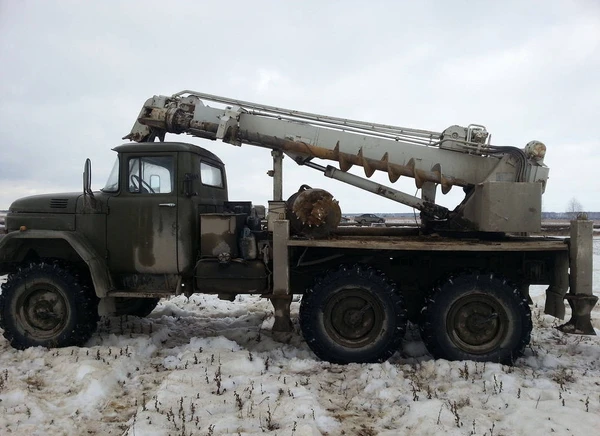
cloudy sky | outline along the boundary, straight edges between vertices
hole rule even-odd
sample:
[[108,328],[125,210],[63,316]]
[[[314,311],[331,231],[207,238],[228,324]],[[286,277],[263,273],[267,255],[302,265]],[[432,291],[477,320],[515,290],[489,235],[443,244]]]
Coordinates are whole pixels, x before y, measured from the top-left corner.
[[[600,141],[597,129],[600,112],[600,3],[596,0],[548,1],[368,1],[229,1],[225,2],[105,1],[0,1],[0,209],[7,209],[14,199],[30,194],[80,190],[83,164],[86,156],[93,160],[93,188],[102,188],[116,155],[111,150],[128,133],[145,99],[156,94],[169,95],[186,88],[266,104],[350,118],[439,131],[452,124],[486,124],[495,144],[521,147],[534,138],[548,146],[546,161],[551,173],[543,204],[545,211],[564,211],[573,196],[589,211],[600,211]],[[174,135],[171,140],[184,140],[206,147],[224,159],[228,172],[231,199],[265,204],[271,192],[271,180],[265,174],[271,164],[269,151],[247,146],[240,147]],[[290,195],[303,183],[328,189],[339,199],[343,212],[405,212],[410,209],[339,184],[307,168],[298,167],[287,159],[284,177],[286,195]],[[403,179],[394,186],[414,194],[414,181]],[[440,203],[453,207],[458,199],[449,194]]]

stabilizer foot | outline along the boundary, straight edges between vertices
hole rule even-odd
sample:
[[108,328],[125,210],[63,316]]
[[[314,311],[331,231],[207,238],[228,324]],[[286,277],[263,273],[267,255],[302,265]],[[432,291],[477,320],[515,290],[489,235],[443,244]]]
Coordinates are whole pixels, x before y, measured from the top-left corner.
[[291,321],[290,308],[292,300],[292,296],[286,296],[271,297],[271,302],[274,308],[274,314],[275,320],[272,329],[273,332],[288,333],[293,331],[293,325]]
[[598,297],[593,295],[572,295],[568,294],[565,296],[572,310],[572,315],[570,320],[566,323],[558,327],[559,330],[568,334],[595,335],[596,333],[591,322],[591,312],[598,300]]

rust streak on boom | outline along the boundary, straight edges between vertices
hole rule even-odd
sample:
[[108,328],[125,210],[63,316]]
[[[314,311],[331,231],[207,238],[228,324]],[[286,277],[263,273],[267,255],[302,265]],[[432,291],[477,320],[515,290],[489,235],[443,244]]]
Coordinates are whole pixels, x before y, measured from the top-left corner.
[[452,177],[446,177],[438,172],[426,171],[415,169],[410,165],[402,165],[391,163],[387,160],[385,155],[381,160],[366,158],[361,154],[355,155],[339,151],[339,144],[333,149],[324,148],[297,141],[293,141],[272,136],[258,134],[242,130],[232,133],[235,138],[245,143],[265,147],[296,153],[312,157],[339,162],[341,171],[347,171],[354,165],[365,167],[365,172],[368,177],[376,170],[388,173],[390,181],[394,182],[401,176],[411,177],[422,182],[428,181],[446,186],[456,186],[467,187],[471,185],[464,180]]

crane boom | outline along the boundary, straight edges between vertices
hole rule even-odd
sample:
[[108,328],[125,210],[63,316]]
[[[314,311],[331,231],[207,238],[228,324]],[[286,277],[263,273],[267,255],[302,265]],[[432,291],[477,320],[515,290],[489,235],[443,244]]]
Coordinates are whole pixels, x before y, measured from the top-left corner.
[[[166,133],[185,134],[212,140],[220,140],[235,145],[248,144],[281,151],[303,166],[315,158],[337,162],[342,173],[346,173],[352,166],[361,166],[368,179],[376,171],[386,172],[392,184],[402,176],[414,178],[417,188],[422,188],[422,199],[371,182],[361,182],[352,177],[345,177],[332,167],[322,169],[324,174],[419,209],[424,213],[423,219],[442,229],[499,232],[526,232],[539,231],[541,216],[541,198],[548,176],[548,169],[543,163],[546,146],[538,141],[532,141],[524,148],[492,146],[489,134],[484,126],[473,124],[466,127],[455,125],[439,132],[340,118],[282,108],[186,90],[170,96],[155,96],[146,101],[130,133],[124,138],[139,142],[163,140]],[[462,187],[467,195],[452,213],[434,203],[437,185],[445,195],[454,186]],[[212,108],[208,103],[225,106]],[[312,168],[321,169],[320,165],[312,164]]]

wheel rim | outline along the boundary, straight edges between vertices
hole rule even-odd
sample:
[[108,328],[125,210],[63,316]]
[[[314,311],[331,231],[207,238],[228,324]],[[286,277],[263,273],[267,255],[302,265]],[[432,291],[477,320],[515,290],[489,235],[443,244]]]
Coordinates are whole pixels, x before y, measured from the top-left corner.
[[42,340],[54,338],[64,329],[68,318],[68,308],[67,301],[63,293],[57,288],[49,284],[38,284],[30,287],[21,295],[17,302],[17,317],[26,333],[35,338]]
[[329,298],[324,309],[324,324],[329,337],[342,346],[352,348],[360,348],[373,342],[380,334],[383,323],[383,309],[380,302],[368,291],[361,289],[346,289]]
[[449,310],[446,328],[454,344],[466,352],[474,354],[485,354],[494,350],[503,342],[508,330],[508,319],[505,310],[493,297],[482,294],[473,294],[461,298],[454,302]]

